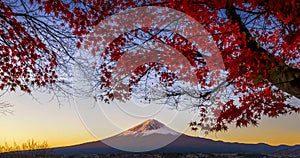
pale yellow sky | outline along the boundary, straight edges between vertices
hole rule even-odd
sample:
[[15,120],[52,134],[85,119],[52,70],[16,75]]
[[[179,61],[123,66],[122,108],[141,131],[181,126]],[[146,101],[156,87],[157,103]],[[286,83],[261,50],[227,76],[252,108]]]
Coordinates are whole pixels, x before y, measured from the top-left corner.
[[[102,110],[109,109],[105,116],[101,114],[96,116],[91,113],[87,113],[88,116],[84,116],[84,112],[80,112],[80,117],[78,114],[78,108],[73,104],[65,103],[61,107],[55,101],[49,102],[51,96],[44,94],[35,94],[39,99],[40,104],[27,94],[23,95],[12,93],[4,96],[0,99],[15,105],[12,109],[15,112],[11,115],[0,115],[1,134],[0,135],[0,144],[7,142],[9,143],[14,142],[21,143],[33,138],[38,141],[42,141],[46,140],[50,146],[62,146],[92,141],[111,136],[129,128],[149,118],[141,116],[134,119],[135,116],[127,116],[111,105],[104,105]],[[188,128],[185,133],[189,135],[198,136],[209,138],[216,140],[220,140],[232,142],[255,143],[266,143],[274,145],[285,144],[291,145],[300,144],[300,114],[293,114],[274,118],[263,118],[258,127],[238,128],[232,127],[226,132],[212,133],[205,137],[202,133],[191,131]],[[172,128],[179,131],[184,131],[188,122],[192,118],[193,113],[187,111],[181,112],[172,111],[168,109],[162,109],[155,114],[155,118]],[[99,107],[94,108],[87,106],[90,111],[97,111]],[[130,112],[131,109],[124,109]],[[143,106],[140,110],[143,112]],[[139,113],[134,113],[138,115]]]

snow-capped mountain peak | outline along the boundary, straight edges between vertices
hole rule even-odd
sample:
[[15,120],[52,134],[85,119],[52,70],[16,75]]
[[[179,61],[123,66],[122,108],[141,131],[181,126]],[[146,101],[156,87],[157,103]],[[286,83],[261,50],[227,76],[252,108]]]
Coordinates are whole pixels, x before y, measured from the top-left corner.
[[169,128],[162,123],[154,119],[150,119],[148,120],[147,120],[119,134],[118,136],[124,136],[128,135],[143,136],[153,134],[166,134],[179,135],[181,134]]

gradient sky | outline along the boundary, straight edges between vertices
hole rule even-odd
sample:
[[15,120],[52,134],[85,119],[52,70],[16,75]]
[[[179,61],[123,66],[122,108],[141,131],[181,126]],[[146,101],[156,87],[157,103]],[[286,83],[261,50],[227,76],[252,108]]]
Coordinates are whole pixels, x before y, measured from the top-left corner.
[[[133,109],[128,108],[123,111],[115,105],[88,106],[86,105],[80,107],[80,101],[77,101],[77,105],[72,101],[69,103],[65,102],[60,106],[55,100],[50,102],[51,95],[43,94],[33,94],[39,100],[37,101],[27,94],[10,93],[1,97],[1,101],[5,101],[15,105],[12,109],[15,113],[6,115],[0,115],[0,124],[2,128],[0,136],[0,144],[6,142],[11,143],[13,142],[22,143],[30,139],[34,139],[37,141],[42,141],[46,140],[50,146],[62,146],[92,141],[108,137],[123,131],[149,118],[154,118],[166,124],[170,127],[178,131],[184,132],[189,135],[198,136],[231,142],[256,143],[266,143],[274,145],[285,144],[291,145],[300,144],[300,114],[295,114],[274,118],[263,118],[258,127],[238,128],[232,127],[226,132],[212,133],[206,136],[202,133],[191,131],[187,128],[187,123],[193,118],[195,113],[191,111],[178,112],[175,110],[171,110],[162,106],[141,106],[137,107],[134,103],[130,103],[135,111],[129,111]],[[295,104],[300,104],[297,99]],[[137,116],[143,113],[146,115]],[[154,109],[151,113],[151,108]],[[148,113],[145,113],[145,108]]]

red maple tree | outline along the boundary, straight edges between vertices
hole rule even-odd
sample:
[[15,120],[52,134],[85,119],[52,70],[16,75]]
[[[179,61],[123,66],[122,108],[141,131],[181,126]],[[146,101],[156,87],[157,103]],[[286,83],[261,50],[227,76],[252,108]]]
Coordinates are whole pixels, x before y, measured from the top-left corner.
[[[264,115],[273,117],[292,112],[299,112],[299,107],[292,105],[288,102],[290,97],[300,98],[300,85],[299,20],[300,4],[296,1],[278,1],[266,0],[234,1],[228,0],[212,1],[202,0],[180,1],[173,0],[159,1],[101,1],[93,0],[53,1],[32,0],[28,2],[21,0],[12,2],[0,0],[0,7],[0,56],[0,89],[13,91],[17,88],[30,93],[32,88],[46,86],[53,89],[54,85],[62,90],[61,83],[61,77],[70,74],[67,65],[77,63],[73,52],[82,45],[82,41],[92,29],[107,17],[130,8],[145,6],[152,6],[167,7],[180,11],[193,18],[205,28],[212,38],[222,56],[226,73],[226,80],[220,83],[231,95],[216,102],[211,102],[211,98],[215,95],[214,89],[205,89],[209,84],[206,79],[209,75],[203,53],[198,51],[183,35],[175,34],[167,30],[160,30],[156,28],[139,28],[118,36],[109,45],[102,54],[101,58],[106,59],[96,68],[99,73],[99,88],[103,91],[97,97],[107,102],[114,99],[123,100],[130,99],[131,94],[136,92],[138,88],[146,88],[140,85],[147,85],[147,76],[157,76],[156,83],[166,90],[153,98],[148,98],[151,91],[145,90],[144,99],[151,101],[156,98],[162,98],[168,103],[175,106],[179,104],[183,96],[188,96],[193,98],[192,106],[200,109],[200,120],[191,123],[192,129],[202,129],[219,131],[226,130],[228,124],[233,123],[237,126],[246,126],[250,124],[256,125],[258,120]],[[126,51],[135,46],[150,41],[159,41],[179,51],[189,62],[193,67],[197,81],[196,89],[185,89],[176,87],[180,81],[174,72],[165,65],[151,62],[140,65],[133,70],[126,85],[127,91],[118,87],[114,87],[112,83],[113,67],[111,63],[116,63]],[[90,44],[100,39],[89,38]],[[137,37],[141,42],[136,43]],[[206,106],[213,103],[215,106]]]

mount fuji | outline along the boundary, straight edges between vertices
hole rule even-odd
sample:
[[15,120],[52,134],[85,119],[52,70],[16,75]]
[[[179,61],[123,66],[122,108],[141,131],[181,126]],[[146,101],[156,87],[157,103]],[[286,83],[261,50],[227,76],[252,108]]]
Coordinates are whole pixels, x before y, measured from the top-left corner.
[[259,153],[271,153],[285,150],[289,151],[300,150],[300,145],[292,146],[283,145],[277,146],[273,146],[261,143],[255,144],[232,143],[220,141],[216,141],[209,139],[189,136],[178,132],[166,126],[162,123],[154,119],[150,119],[143,122],[121,133],[111,137],[102,140],[64,147],[54,148],[51,150],[55,153],[60,154],[100,154],[115,153],[138,152],[150,152],[177,153],[188,152],[211,153],[238,153],[242,152]]
[[126,131],[123,132],[117,135],[118,136],[127,136],[131,135],[136,136],[144,136],[154,134],[161,134],[168,135],[166,134],[177,135],[177,136],[182,134],[177,132],[176,131],[171,129],[160,122],[154,119],[151,119],[147,120],[138,125],[131,128]]

